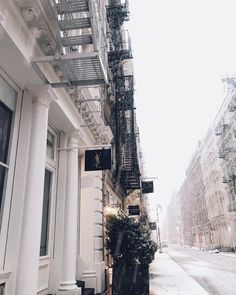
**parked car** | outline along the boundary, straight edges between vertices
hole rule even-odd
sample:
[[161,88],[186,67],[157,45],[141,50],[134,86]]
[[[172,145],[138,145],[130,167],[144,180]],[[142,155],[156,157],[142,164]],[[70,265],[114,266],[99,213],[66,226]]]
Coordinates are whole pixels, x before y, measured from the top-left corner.
[[209,253],[219,253],[221,252],[217,249],[213,249],[215,250],[209,250]]
[[164,248],[168,247],[168,242],[166,241],[162,241],[161,244],[162,248]]

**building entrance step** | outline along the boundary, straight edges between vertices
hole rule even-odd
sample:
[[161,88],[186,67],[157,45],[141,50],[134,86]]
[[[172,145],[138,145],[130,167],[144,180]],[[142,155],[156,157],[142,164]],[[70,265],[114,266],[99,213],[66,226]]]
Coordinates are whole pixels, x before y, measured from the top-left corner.
[[85,281],[79,280],[77,280],[76,283],[77,286],[81,288],[82,288],[82,295],[94,295],[94,288],[85,288]]
[[82,288],[82,292],[84,290],[85,286],[85,281],[79,280],[77,280],[76,283],[77,286]]
[[94,288],[85,288],[83,291],[82,295],[94,295]]

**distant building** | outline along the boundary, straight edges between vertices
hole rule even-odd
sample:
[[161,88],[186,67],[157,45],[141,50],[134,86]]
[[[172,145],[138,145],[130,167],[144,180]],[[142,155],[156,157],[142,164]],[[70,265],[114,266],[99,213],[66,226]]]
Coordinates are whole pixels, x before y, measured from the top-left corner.
[[178,245],[182,244],[182,225],[181,220],[180,207],[179,196],[177,191],[173,191],[170,202],[167,208],[167,219],[168,237],[168,241],[171,243],[180,244]]
[[[183,243],[188,245],[206,249],[220,248],[226,251],[235,251],[236,239],[236,164],[236,158],[235,154],[236,146],[236,98],[235,81],[233,77],[225,79],[228,84],[228,93],[214,121],[211,125],[206,135],[196,149],[187,169],[185,179],[179,191],[176,195],[174,201],[172,197],[168,210],[168,220],[170,224],[174,224],[172,209],[173,205],[179,198],[181,217],[181,224],[183,239]],[[173,231],[169,234],[173,240],[175,236]]]

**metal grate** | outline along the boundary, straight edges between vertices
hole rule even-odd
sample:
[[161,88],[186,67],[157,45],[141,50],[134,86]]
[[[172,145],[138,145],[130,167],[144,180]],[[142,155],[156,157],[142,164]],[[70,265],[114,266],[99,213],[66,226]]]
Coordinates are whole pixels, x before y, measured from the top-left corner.
[[82,0],[78,1],[74,0],[73,2],[69,1],[67,2],[63,2],[56,4],[56,9],[59,15],[64,14],[72,13],[76,13],[85,12],[89,10],[88,1],[89,0]]
[[[34,68],[43,81],[50,84],[54,87],[77,86],[92,86],[107,83],[107,74],[100,56],[101,52],[96,51],[81,53],[81,46],[94,44],[94,31],[91,23],[96,18],[88,0],[62,0],[58,3],[56,3],[54,9],[57,20],[58,20],[59,30],[57,37],[58,52],[53,56],[48,56],[33,58],[31,61]],[[62,75],[61,81],[49,81],[41,69],[40,63],[50,63],[58,69]],[[97,47],[95,43],[94,45],[93,50]]]
[[90,18],[82,18],[78,19],[71,19],[59,20],[59,25],[61,30],[64,31],[69,30],[82,29],[89,28],[91,27],[91,23]]
[[62,45],[66,47],[71,46],[78,46],[88,44],[92,44],[92,38],[91,34],[87,35],[80,35],[76,36],[66,37],[61,38],[61,41]]
[[89,59],[85,60],[74,60],[63,62],[65,61],[59,61],[58,64],[66,78],[70,81],[77,80],[86,80],[99,79],[103,78],[103,74],[101,69],[100,64],[98,59]]
[[[65,87],[66,85],[81,86],[98,85],[102,84],[107,83],[107,76],[99,55],[98,52],[93,52],[89,53],[79,53],[63,55],[58,57],[52,56],[31,59],[32,64],[38,74],[45,82],[50,84],[54,87]],[[64,80],[59,82],[57,81],[48,81],[44,74],[39,66],[40,63],[47,63],[56,64],[58,68],[63,72]]]

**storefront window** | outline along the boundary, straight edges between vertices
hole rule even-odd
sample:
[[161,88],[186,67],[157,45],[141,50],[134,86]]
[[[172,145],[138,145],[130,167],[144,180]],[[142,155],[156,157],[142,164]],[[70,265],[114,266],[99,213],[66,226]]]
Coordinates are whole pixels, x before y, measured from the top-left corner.
[[5,295],[5,283],[1,283],[0,286],[0,295]]
[[49,131],[48,130],[47,137],[47,152],[46,150],[47,157],[53,160],[54,160],[54,156],[55,144],[55,136]]
[[6,182],[6,178],[8,171],[9,167],[8,164],[8,160],[9,146],[11,129],[13,112],[0,101],[0,208],[2,212],[2,208],[4,196]]
[[44,192],[43,207],[42,218],[41,237],[40,252],[40,256],[49,255],[49,247],[50,241],[49,243],[50,226],[51,206],[53,195],[53,181],[56,168],[56,158],[55,160],[56,152],[56,134],[50,126],[47,133],[46,156],[46,163],[44,183]]
[[41,237],[40,252],[40,256],[44,256],[48,254],[48,245],[49,227],[50,207],[51,192],[52,180],[52,172],[46,169],[45,171],[44,188],[43,210],[42,217]]

